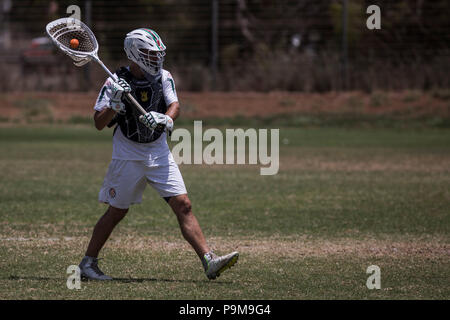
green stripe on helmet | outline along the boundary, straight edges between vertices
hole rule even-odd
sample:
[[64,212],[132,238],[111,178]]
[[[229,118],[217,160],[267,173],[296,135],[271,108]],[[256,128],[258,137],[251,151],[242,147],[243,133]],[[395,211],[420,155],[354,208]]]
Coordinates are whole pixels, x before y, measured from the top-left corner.
[[150,29],[142,28],[142,30],[143,30],[151,35],[155,41],[157,45],[160,50],[164,50],[164,47],[160,45],[157,44],[161,41],[161,43],[162,43],[161,39],[158,34],[154,31]]

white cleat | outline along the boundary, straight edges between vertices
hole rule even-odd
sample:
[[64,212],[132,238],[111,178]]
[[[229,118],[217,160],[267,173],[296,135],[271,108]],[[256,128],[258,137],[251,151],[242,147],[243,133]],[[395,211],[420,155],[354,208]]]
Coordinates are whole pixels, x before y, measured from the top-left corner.
[[99,268],[98,265],[98,260],[97,258],[85,256],[79,265],[80,270],[80,274],[82,278],[90,280],[102,280],[100,281],[108,280],[112,280],[113,278],[104,274]]
[[239,257],[239,253],[235,251],[227,255],[222,256],[218,256],[212,252],[207,253],[202,260],[206,276],[211,280],[219,277],[221,273],[227,269],[232,267],[237,261]]

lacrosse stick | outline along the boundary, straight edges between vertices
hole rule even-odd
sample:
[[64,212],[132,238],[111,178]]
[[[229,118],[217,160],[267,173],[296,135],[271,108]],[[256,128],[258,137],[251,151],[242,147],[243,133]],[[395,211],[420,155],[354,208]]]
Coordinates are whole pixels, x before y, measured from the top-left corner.
[[[109,70],[98,57],[98,43],[95,36],[88,26],[76,19],[72,18],[60,18],[47,24],[46,29],[47,33],[57,47],[74,60],[74,64],[79,67],[93,60],[97,62],[116,83],[118,81],[118,77],[110,72]],[[125,95],[143,116],[147,113],[135,98],[129,92]],[[78,40],[78,46],[75,48],[71,47],[71,42],[72,38]]]

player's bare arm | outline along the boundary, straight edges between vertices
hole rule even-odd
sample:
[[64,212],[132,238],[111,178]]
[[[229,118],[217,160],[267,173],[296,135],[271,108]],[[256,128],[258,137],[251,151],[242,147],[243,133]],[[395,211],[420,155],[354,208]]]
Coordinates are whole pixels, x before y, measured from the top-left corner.
[[178,117],[180,113],[180,107],[179,102],[173,102],[173,103],[169,105],[167,112],[165,114],[169,116],[175,121]]
[[106,108],[101,111],[95,111],[94,116],[95,127],[99,130],[102,130],[114,117],[116,113],[115,111],[109,108]]

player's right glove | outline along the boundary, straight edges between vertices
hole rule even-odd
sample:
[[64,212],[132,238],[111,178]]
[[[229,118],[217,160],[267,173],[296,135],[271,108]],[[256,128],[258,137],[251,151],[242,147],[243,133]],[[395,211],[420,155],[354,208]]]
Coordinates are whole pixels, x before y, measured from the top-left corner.
[[150,129],[153,130],[161,131],[162,132],[166,128],[170,135],[173,129],[173,121],[171,117],[167,115],[153,111],[152,111],[140,116],[139,119],[142,123]]
[[124,79],[120,78],[117,82],[111,81],[108,85],[108,90],[110,93],[110,103],[109,107],[115,111],[120,114],[125,114],[126,109],[125,105],[122,101],[122,99],[123,95],[128,93],[131,92],[131,87]]

